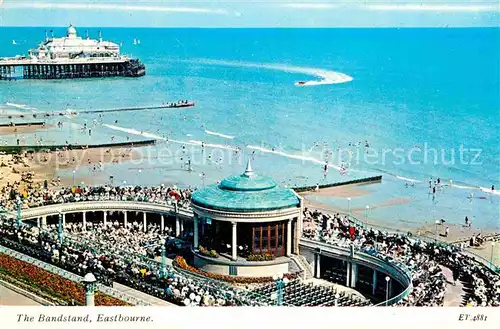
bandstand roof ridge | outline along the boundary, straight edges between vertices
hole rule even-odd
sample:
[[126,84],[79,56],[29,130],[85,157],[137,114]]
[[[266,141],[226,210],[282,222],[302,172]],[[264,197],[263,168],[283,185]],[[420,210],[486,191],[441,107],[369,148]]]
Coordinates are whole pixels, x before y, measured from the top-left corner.
[[252,168],[250,159],[249,159],[244,173],[230,176],[222,180],[219,185],[210,185],[193,193],[192,198],[192,203],[205,208],[228,211],[267,211],[295,207],[300,203],[299,199],[292,190],[280,187],[275,180],[270,177],[255,173]]

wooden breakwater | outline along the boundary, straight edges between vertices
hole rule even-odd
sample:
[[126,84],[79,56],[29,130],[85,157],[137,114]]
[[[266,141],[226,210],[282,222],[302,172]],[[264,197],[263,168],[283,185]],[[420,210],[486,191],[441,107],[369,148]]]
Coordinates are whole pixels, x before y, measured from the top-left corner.
[[298,187],[294,187],[293,190],[298,193],[312,191],[316,190],[317,186],[320,189],[343,186],[348,185],[356,184],[371,183],[380,183],[382,179],[381,175],[378,176],[368,177],[360,179],[353,180],[326,184],[310,186]]
[[11,127],[24,127],[29,126],[27,127],[33,126],[37,127],[44,126],[45,124],[45,122],[22,122],[14,123],[16,122],[12,122],[8,123],[4,123],[0,124],[0,128]]
[[140,147],[152,145],[156,144],[156,140],[152,139],[150,140],[146,140],[130,142],[113,143],[101,144],[77,145],[72,144],[64,145],[44,145],[22,146],[0,146],[0,152],[4,152],[6,154],[20,154],[23,152],[34,152],[53,151],[65,149],[74,150],[88,149],[103,148],[119,148]]

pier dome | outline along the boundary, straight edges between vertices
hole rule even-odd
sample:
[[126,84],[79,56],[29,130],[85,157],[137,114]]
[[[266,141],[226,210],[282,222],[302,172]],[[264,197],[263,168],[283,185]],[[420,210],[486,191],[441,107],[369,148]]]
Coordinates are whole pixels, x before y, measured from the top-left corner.
[[249,159],[245,172],[240,175],[233,175],[222,180],[220,184],[208,186],[193,193],[192,200],[193,204],[204,208],[216,210],[229,211],[256,212],[276,210],[299,206],[299,199],[295,193],[290,189],[280,187],[273,179],[267,176],[257,174],[253,171]]
[[67,30],[67,37],[70,38],[76,38],[77,36],[77,32],[75,28],[70,24],[70,25]]

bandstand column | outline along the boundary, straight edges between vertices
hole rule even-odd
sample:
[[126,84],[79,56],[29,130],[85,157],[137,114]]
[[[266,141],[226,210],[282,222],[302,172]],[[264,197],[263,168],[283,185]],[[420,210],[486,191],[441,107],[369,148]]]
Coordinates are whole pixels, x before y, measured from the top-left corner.
[[289,219],[287,223],[287,232],[286,251],[286,256],[289,257],[291,256],[291,246],[292,240],[291,242],[292,236],[292,219]]
[[42,228],[46,227],[47,223],[47,218],[46,216],[42,216],[41,220],[41,224]]
[[104,211],[103,214],[104,214],[103,219],[104,226],[107,226],[107,211]]
[[372,295],[374,296],[376,292],[377,284],[377,272],[375,269],[373,272],[372,289]]
[[83,231],[86,231],[86,213],[85,210],[82,214],[82,221],[83,227]]
[[164,219],[164,215],[162,213],[161,218],[161,224],[160,222],[161,226],[161,231],[162,235],[164,233],[165,225]]
[[66,226],[66,220],[65,213],[63,213],[62,216],[62,225],[64,229]]
[[126,211],[124,211],[124,227],[127,228],[128,224],[128,212]]
[[193,226],[194,230],[193,235],[193,245],[194,249],[198,249],[199,245],[198,236],[198,217],[195,213],[195,215],[193,218]]
[[184,232],[184,221],[182,218],[180,221],[180,233],[181,237]]
[[351,265],[351,275],[350,286],[351,288],[355,288],[356,286],[358,274],[358,266],[356,263],[352,262],[351,261],[350,267]]
[[143,231],[146,232],[147,230],[147,225],[146,212],[143,212]]
[[237,224],[236,222],[232,222],[232,260],[236,261],[237,259]]
[[37,217],[37,227],[40,228],[40,217]]
[[315,253],[315,278],[320,278],[320,263],[321,255],[317,253]]

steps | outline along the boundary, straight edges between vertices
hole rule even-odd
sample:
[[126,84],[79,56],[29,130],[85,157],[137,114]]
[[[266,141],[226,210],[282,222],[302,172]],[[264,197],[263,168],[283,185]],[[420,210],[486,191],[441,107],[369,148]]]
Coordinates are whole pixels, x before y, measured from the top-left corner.
[[313,276],[312,268],[303,255],[296,255],[292,254],[291,257],[295,262],[302,272],[302,278],[303,280],[307,280],[313,278],[314,274]]

